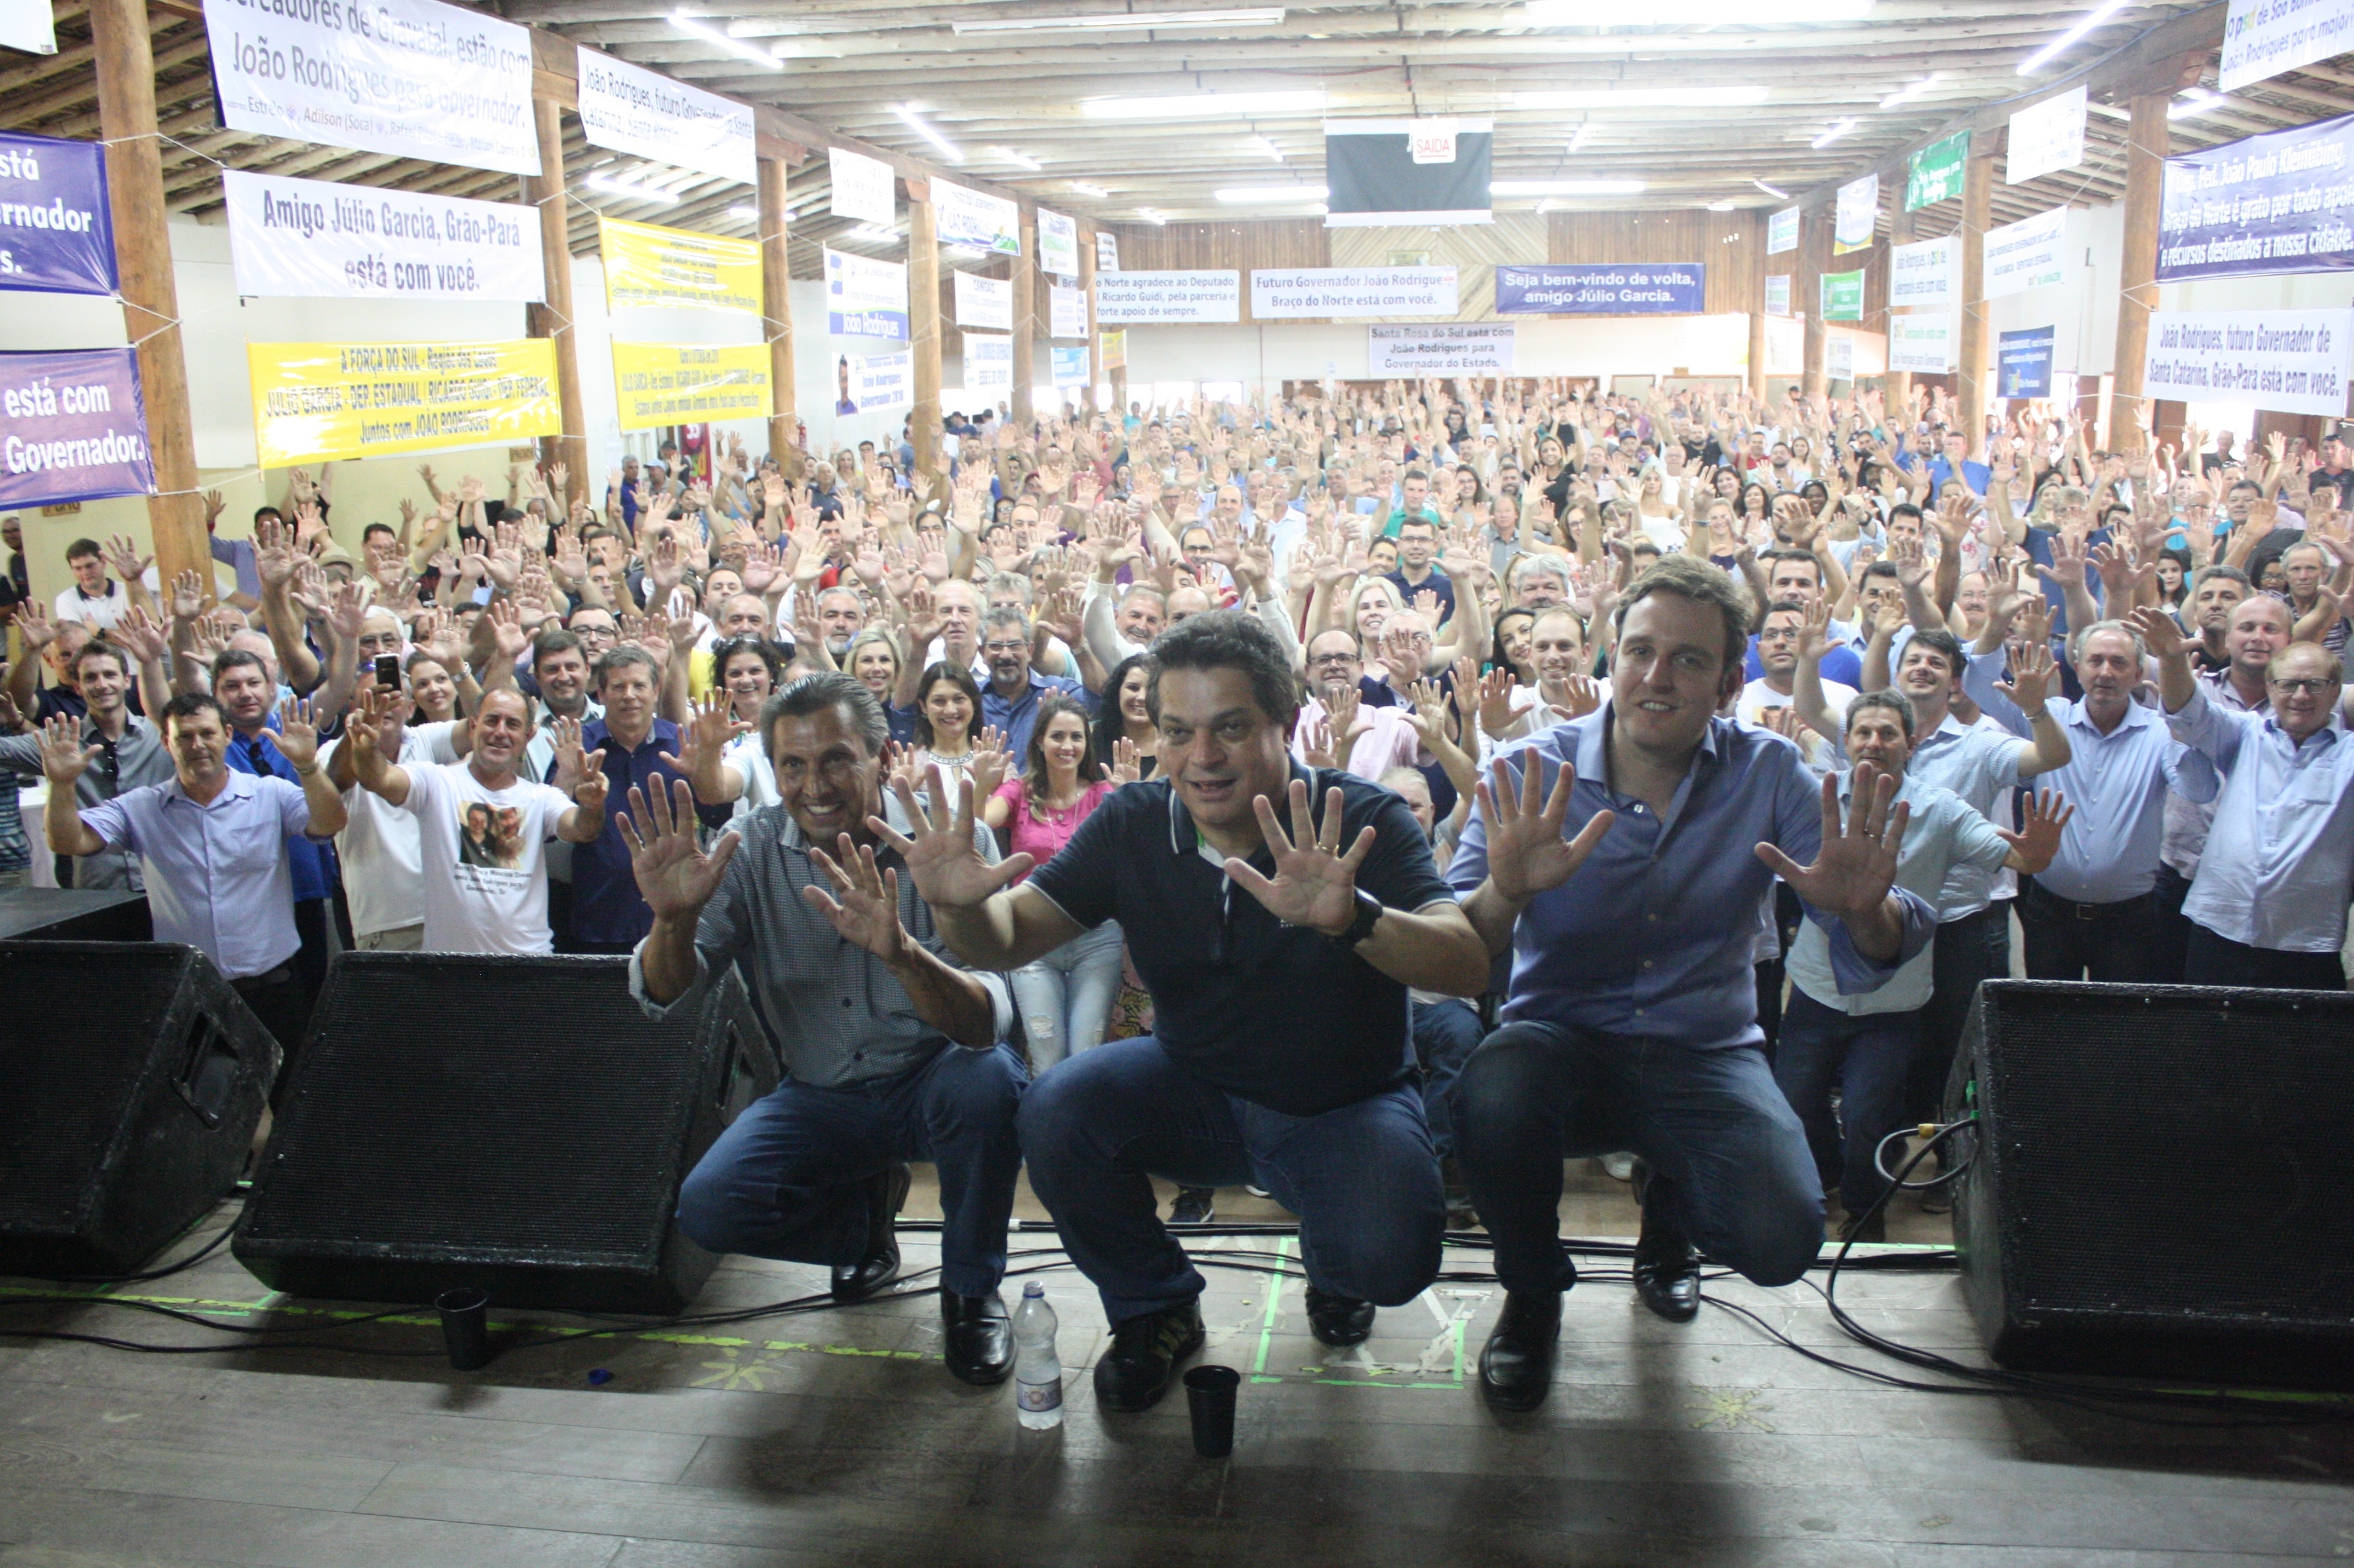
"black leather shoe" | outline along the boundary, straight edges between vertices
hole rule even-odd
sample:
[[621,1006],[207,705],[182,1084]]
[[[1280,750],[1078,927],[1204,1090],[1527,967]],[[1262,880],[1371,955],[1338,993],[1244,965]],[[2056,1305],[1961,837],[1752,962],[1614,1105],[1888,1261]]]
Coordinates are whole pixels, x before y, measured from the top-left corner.
[[1324,1291],[1311,1286],[1306,1287],[1306,1306],[1313,1336],[1320,1342],[1333,1348],[1346,1348],[1361,1344],[1368,1339],[1376,1316],[1376,1307],[1369,1301]]
[[1009,1314],[996,1292],[978,1297],[962,1296],[943,1287],[940,1295],[946,1360],[949,1372],[962,1382],[978,1386],[990,1386],[1002,1382],[1011,1372],[1014,1359]]
[[1114,1326],[1113,1341],[1094,1368],[1094,1386],[1099,1408],[1133,1413],[1150,1409],[1161,1400],[1175,1378],[1178,1363],[1200,1350],[1205,1340],[1197,1299],[1126,1319]]
[[900,1273],[901,1256],[896,1234],[896,1220],[911,1186],[911,1171],[903,1164],[892,1167],[869,1181],[868,1251],[855,1265],[835,1265],[832,1276],[832,1294],[838,1303],[859,1301],[895,1280]]
[[1639,1298],[1652,1312],[1670,1322],[1688,1322],[1698,1315],[1700,1298],[1700,1270],[1696,1252],[1681,1232],[1647,1213],[1633,1258],[1632,1272]]
[[1884,1211],[1872,1214],[1867,1218],[1851,1218],[1842,1226],[1841,1240],[1851,1243],[1876,1244],[1886,1242],[1885,1215]]
[[1479,1365],[1480,1390],[1490,1404],[1503,1411],[1526,1412],[1540,1406],[1550,1391],[1556,1360],[1562,1306],[1561,1292],[1508,1292],[1500,1318],[1481,1353]]

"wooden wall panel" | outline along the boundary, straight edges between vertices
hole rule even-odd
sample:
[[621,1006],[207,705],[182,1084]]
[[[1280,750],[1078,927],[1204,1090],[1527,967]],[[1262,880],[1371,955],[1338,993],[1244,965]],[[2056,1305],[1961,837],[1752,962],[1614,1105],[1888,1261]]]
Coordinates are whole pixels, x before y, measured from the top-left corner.
[[1761,311],[1765,212],[1749,210],[1718,214],[1702,210],[1670,211],[1556,212],[1548,215],[1548,260],[1558,263],[1698,262],[1707,269],[1705,308],[1711,313]]
[[1122,270],[1235,270],[1241,273],[1240,321],[1252,322],[1248,272],[1255,268],[1321,268],[1332,265],[1320,218],[1279,218],[1220,222],[1173,222],[1164,225],[1109,225],[1117,237]]
[[[1533,213],[1499,213],[1491,225],[1343,228],[1328,231],[1331,267],[1383,268],[1392,265],[1394,257],[1426,255],[1428,265],[1458,267],[1458,311],[1453,320],[1473,322],[1494,319],[1494,267],[1499,263],[1539,263],[1546,259],[1547,235],[1543,219]],[[1428,321],[1425,317],[1394,319]]]

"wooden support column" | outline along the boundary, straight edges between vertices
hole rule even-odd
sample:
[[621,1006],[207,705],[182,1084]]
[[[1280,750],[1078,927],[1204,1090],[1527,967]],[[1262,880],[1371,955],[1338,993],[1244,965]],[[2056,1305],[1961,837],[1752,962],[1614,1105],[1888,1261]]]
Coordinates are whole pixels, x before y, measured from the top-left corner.
[[1095,282],[1097,272],[1096,225],[1082,222],[1080,226],[1079,286],[1083,294],[1088,356],[1089,380],[1081,408],[1082,417],[1094,411],[1096,400],[1095,387],[1111,379],[1102,362],[1100,335],[1096,329],[1095,308]]
[[110,144],[107,151],[109,197],[127,337],[136,347],[149,450],[158,493],[147,501],[159,578],[167,586],[182,571],[196,572],[211,601],[215,578],[198,489],[189,394],[162,178],[152,42],[144,0],[93,0],[90,6],[101,132]]
[[[1896,247],[1913,242],[1915,236],[1915,221],[1914,212],[1904,209],[1901,194],[1897,202],[1897,210],[1892,214],[1888,291],[1893,297],[1895,280],[1895,262],[1893,253]],[[1882,397],[1892,418],[1901,418],[1908,408],[1912,388],[1912,373],[1892,369],[1882,377]],[[1882,323],[1883,330],[1891,340],[1893,352],[1893,330],[1898,311],[1892,297]]]
[[758,198],[763,272],[764,333],[769,345],[773,402],[769,426],[769,452],[782,465],[787,452],[797,450],[797,410],[791,317],[789,244],[788,166],[784,160],[764,156],[758,160]]
[[1982,461],[1989,396],[1988,312],[1984,292],[1985,235],[1990,224],[1995,154],[1990,151],[1974,151],[1966,163],[1963,194],[1961,281],[1962,303],[1958,334],[1956,385],[1962,430],[1967,435],[1969,458]]
[[1021,254],[1011,260],[1011,287],[1013,301],[1011,329],[1012,374],[1011,417],[1015,424],[1026,429],[1034,418],[1034,397],[1035,320],[1039,273],[1036,256],[1037,228],[1034,216],[1027,214],[1020,226]]
[[1827,329],[1821,309],[1821,278],[1829,269],[1829,258],[1835,227],[1835,208],[1828,207],[1800,214],[1800,263],[1794,283],[1794,307],[1801,310],[1805,324],[1801,387],[1803,395],[1810,400],[1826,395]]
[[2168,110],[2173,89],[2131,96],[2126,162],[2119,307],[2115,341],[2108,450],[2146,450],[2147,441],[2143,399],[2149,316],[2159,300],[2156,279],[2164,163],[2171,146]]
[[914,392],[911,442],[917,471],[939,472],[938,439],[941,428],[941,330],[940,283],[935,214],[927,182],[909,181],[907,187],[909,200],[908,287]]
[[570,499],[585,499],[593,493],[588,466],[586,420],[577,350],[568,225],[568,196],[566,181],[561,104],[549,98],[535,97],[533,106],[542,170],[539,175],[524,177],[525,197],[537,207],[541,228],[546,302],[527,307],[527,332],[531,337],[550,339],[554,344],[562,425],[561,434],[542,440],[543,461],[563,461],[568,468]]
[[1766,395],[1766,330],[1761,272],[1759,296],[1748,320],[1747,388],[1750,396],[1762,401]]

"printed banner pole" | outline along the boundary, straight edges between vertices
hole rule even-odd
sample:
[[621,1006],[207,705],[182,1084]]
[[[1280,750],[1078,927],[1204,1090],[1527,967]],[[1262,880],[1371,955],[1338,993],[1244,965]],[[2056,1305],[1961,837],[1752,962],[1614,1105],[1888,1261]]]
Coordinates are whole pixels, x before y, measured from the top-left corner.
[[530,337],[552,343],[561,428],[541,440],[542,461],[551,465],[561,461],[567,467],[567,502],[591,496],[586,413],[578,357],[578,335],[573,330],[574,302],[561,107],[552,99],[537,99],[533,105],[541,173],[523,176],[526,198],[535,205],[539,214],[545,302],[526,307],[526,331]]

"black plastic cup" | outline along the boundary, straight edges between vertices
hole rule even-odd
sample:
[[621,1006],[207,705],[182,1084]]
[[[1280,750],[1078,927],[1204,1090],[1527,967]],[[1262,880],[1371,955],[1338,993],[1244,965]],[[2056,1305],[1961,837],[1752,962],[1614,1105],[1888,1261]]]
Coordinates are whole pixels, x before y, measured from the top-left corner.
[[486,1366],[493,1358],[487,1322],[488,1294],[478,1288],[468,1287],[447,1290],[435,1298],[451,1369],[470,1372]]
[[1207,1364],[1190,1369],[1183,1376],[1190,1413],[1193,1446],[1198,1456],[1207,1458],[1225,1457],[1233,1452],[1237,1393],[1240,1379],[1237,1371],[1222,1365]]

